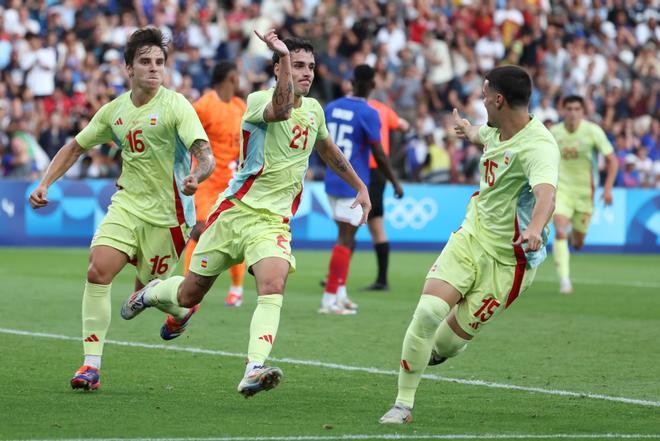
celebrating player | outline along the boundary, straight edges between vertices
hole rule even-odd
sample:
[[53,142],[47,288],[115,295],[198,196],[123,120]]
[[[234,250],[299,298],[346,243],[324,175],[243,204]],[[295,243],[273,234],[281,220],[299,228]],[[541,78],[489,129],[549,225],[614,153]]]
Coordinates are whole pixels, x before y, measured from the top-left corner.
[[[377,262],[377,276],[375,282],[368,286],[365,290],[374,291],[388,291],[389,242],[384,227],[384,204],[383,197],[386,181],[384,174],[380,170],[372,154],[369,161],[370,172],[369,191],[372,208],[369,215],[368,224],[369,231],[371,235]],[[405,132],[409,130],[410,124],[404,119],[399,117],[393,109],[381,102],[370,98],[367,103],[378,112],[381,125],[381,144],[386,156],[390,151],[390,129]]]
[[[210,140],[211,146],[215,159],[216,167],[213,173],[198,189],[195,195],[195,203],[197,218],[197,223],[191,232],[191,237],[186,248],[184,268],[187,272],[195,246],[203,229],[206,219],[219,196],[227,187],[232,177],[239,155],[241,119],[245,111],[245,102],[236,95],[239,85],[239,77],[235,63],[223,61],[215,66],[212,75],[212,90],[208,91],[197,101],[193,105]],[[243,285],[245,266],[242,262],[229,268],[232,281],[225,302],[225,306],[232,307],[238,307],[242,305]]]
[[[344,155],[364,182],[369,182],[370,176],[369,161],[371,151],[381,171],[393,183],[397,197],[402,197],[403,191],[391,168],[380,142],[380,123],[378,112],[367,104],[367,98],[374,86],[374,69],[367,65],[359,65],[354,69],[353,88],[353,95],[335,100],[327,105],[325,111],[327,126],[334,141],[341,149]],[[346,292],[346,283],[355,236],[363,215],[362,210],[358,207],[352,209],[355,190],[342,180],[332,169],[328,169],[325,176],[325,189],[328,196],[334,219],[338,227],[338,237],[330,259],[328,276],[319,312],[325,314],[354,314],[358,308],[349,298]]]
[[[214,161],[205,132],[192,106],[182,95],[162,87],[165,62],[167,58],[167,43],[158,28],[142,28],[132,34],[127,43],[125,53],[126,68],[131,82],[131,89],[100,108],[86,127],[57,153],[40,183],[30,196],[29,201],[34,209],[48,205],[47,189],[68,170],[84,152],[97,145],[113,141],[122,147],[122,173],[117,183],[118,191],[114,194],[106,216],[99,226],[92,240],[82,307],[84,363],[71,380],[73,389],[96,390],[100,385],[101,356],[111,318],[110,292],[112,280],[128,262],[135,264],[137,271],[134,289],[139,290],[154,278],[169,275],[174,269],[185,244],[189,229],[196,222],[192,197],[199,183],[210,175],[214,167]],[[194,310],[172,317],[173,324],[186,322]],[[189,150],[198,162],[191,174]]]
[[416,391],[426,366],[438,364],[460,353],[468,342],[531,285],[538,266],[546,256],[547,224],[554,210],[554,196],[558,178],[559,150],[553,137],[540,121],[529,114],[528,107],[532,84],[530,76],[518,66],[497,67],[488,73],[483,88],[483,101],[488,113],[488,125],[473,126],[454,109],[455,127],[458,135],[483,146],[480,189],[470,200],[462,226],[452,236],[427,275],[422,295],[404,338],[395,405],[381,417],[380,422],[398,424],[412,422],[412,411]]
[[[258,298],[250,327],[247,363],[244,376],[238,386],[238,392],[247,397],[278,385],[283,374],[279,368],[264,366],[277,334],[285,284],[288,274],[295,271],[295,261],[290,248],[291,235],[289,220],[297,211],[303,188],[303,181],[312,147],[316,148],[321,158],[357,191],[353,206],[361,205],[363,210],[361,223],[365,223],[370,207],[368,190],[338,148],[329,139],[322,108],[316,100],[306,97],[313,81],[315,62],[313,46],[304,40],[294,39],[280,40],[273,29],[263,35],[255,31],[274,53],[273,58],[274,72],[277,78],[275,88],[250,94],[242,124],[240,163],[237,173],[209,217],[191,260],[187,277],[174,276],[164,281],[155,280],[129,297],[122,306],[122,316],[129,320],[151,305],[166,311],[173,308],[185,311],[199,304],[219,274],[231,266],[244,260],[250,272],[255,276]],[[172,330],[172,338],[180,335],[184,330],[184,326]]]
[[559,145],[561,153],[559,180],[554,218],[555,232],[555,240],[553,246],[553,254],[560,282],[560,293],[570,294],[573,290],[569,272],[570,253],[568,243],[568,236],[571,235],[571,244],[577,251],[583,246],[593,210],[594,174],[598,172],[596,151],[604,155],[607,166],[607,173],[602,198],[607,206],[613,202],[612,189],[617,173],[618,165],[612,146],[603,130],[598,125],[584,119],[585,102],[581,96],[572,95],[564,98],[562,102],[564,121],[552,127],[551,132]]

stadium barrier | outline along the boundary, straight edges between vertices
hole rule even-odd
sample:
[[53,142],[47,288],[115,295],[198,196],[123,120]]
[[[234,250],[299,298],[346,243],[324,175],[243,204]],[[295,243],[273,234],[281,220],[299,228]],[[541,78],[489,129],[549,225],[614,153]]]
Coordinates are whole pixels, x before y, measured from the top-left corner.
[[[88,246],[96,228],[104,216],[116,187],[111,180],[61,180],[49,189],[50,206],[32,211],[26,199],[37,183],[13,180],[0,180],[0,246]],[[452,232],[458,228],[464,216],[466,204],[476,188],[470,186],[405,184],[405,198],[400,200],[394,199],[391,187],[387,188],[385,195],[385,219],[386,229],[393,249],[422,250],[440,250]],[[600,189],[596,193],[596,205],[584,251],[660,253],[660,190],[632,189],[616,188],[614,192],[614,204],[606,208],[600,199]],[[330,208],[321,182],[305,182],[305,190],[297,213],[291,222],[295,248],[326,248],[336,240],[336,227],[329,215]],[[357,236],[359,248],[371,246],[367,228],[361,228]]]

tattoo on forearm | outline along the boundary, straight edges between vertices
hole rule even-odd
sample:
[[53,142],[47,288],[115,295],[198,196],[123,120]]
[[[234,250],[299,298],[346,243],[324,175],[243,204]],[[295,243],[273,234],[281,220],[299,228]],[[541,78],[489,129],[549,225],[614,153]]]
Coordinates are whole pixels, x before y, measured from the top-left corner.
[[197,165],[193,173],[199,182],[203,181],[212,173],[215,166],[215,161],[208,142],[200,139],[194,141],[190,149],[191,152],[197,161]]
[[283,84],[277,83],[273,98],[274,110],[275,114],[279,117],[286,115],[293,106],[293,87],[291,81],[287,81],[285,88]]
[[334,164],[337,170],[338,171],[344,173],[348,171],[349,167],[349,165],[342,153],[338,154],[334,159]]

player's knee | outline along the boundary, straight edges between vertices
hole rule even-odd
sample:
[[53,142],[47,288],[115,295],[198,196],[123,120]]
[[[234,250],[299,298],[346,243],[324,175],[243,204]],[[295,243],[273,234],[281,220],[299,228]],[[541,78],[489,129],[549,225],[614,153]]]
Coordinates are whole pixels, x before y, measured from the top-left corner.
[[555,226],[555,238],[559,240],[563,240],[567,239],[566,230],[566,228],[565,227],[561,227]]
[[272,278],[260,282],[258,286],[258,295],[277,294],[283,294],[285,285],[285,280],[281,278]]
[[448,358],[454,357],[464,351],[469,341],[460,337],[452,330],[445,319],[440,325],[436,333],[434,345],[436,351],[440,356]]
[[91,283],[102,285],[106,285],[111,283],[113,278],[113,274],[109,271],[101,267],[97,264],[95,262],[91,262],[88,267],[87,274],[87,281]]

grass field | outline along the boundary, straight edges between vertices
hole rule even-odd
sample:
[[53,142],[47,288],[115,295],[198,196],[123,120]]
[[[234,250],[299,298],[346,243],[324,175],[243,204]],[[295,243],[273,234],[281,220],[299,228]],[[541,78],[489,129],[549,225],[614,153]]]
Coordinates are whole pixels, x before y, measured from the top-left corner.
[[390,293],[361,293],[358,288],[371,282],[375,269],[371,252],[355,253],[348,292],[361,306],[357,317],[329,317],[316,314],[321,292],[318,281],[326,274],[328,252],[297,252],[298,272],[290,277],[272,364],[284,369],[284,380],[278,389],[244,400],[235,390],[242,373],[250,319],[255,304],[253,279],[246,280],[246,301],[240,309],[223,308],[227,277],[220,278],[184,336],[165,345],[157,333],[165,316],[151,309],[130,323],[120,319],[119,307],[132,288],[133,270],[129,267],[113,282],[113,318],[104,355],[101,390],[92,394],[71,390],[68,381],[81,362],[80,323],[82,289],[88,250],[72,249],[33,250],[0,248],[1,303],[0,346],[0,439],[149,438],[157,439],[294,440],[357,439],[543,439],[561,434],[570,439],[621,438],[622,434],[637,434],[636,438],[660,438],[660,256],[577,255],[573,259],[575,294],[559,296],[551,262],[541,267],[534,286],[470,345],[464,354],[436,368],[429,368],[419,390],[413,424],[404,427],[380,426],[377,421],[393,402],[402,338],[418,299],[424,276],[436,255],[425,253],[396,253],[392,255]]

